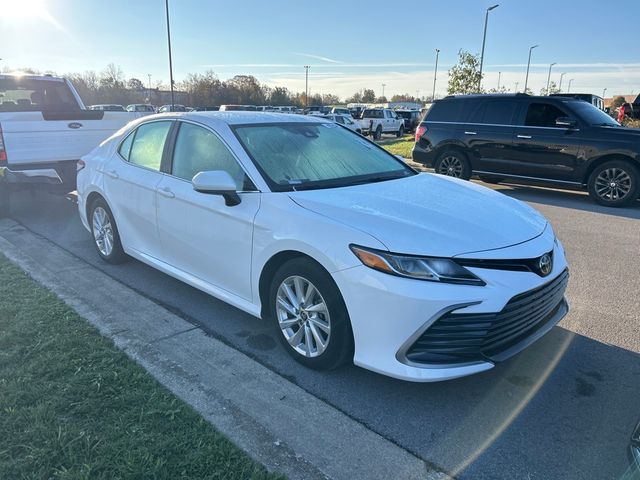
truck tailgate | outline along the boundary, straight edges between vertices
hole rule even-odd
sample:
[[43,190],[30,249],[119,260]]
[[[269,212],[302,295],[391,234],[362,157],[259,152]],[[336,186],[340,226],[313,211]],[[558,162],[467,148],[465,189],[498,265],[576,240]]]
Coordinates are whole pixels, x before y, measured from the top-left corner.
[[25,164],[36,164],[75,160],[88,153],[100,143],[129,122],[140,117],[141,113],[129,112],[107,112],[82,110],[75,112],[14,112],[0,113],[0,118],[9,167]]

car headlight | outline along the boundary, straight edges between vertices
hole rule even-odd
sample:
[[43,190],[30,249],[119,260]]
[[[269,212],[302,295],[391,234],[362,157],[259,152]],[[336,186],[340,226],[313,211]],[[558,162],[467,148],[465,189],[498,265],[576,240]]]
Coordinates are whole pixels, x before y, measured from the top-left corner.
[[364,265],[379,271],[394,275],[422,280],[449,283],[485,286],[485,282],[469,271],[452,260],[447,258],[414,256],[410,255],[400,255],[350,244],[351,251],[361,260]]

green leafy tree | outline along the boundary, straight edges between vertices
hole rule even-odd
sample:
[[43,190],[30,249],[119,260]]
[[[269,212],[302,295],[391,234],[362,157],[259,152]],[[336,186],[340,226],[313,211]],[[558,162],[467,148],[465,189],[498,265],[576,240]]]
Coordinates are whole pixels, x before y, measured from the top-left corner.
[[451,95],[456,94],[463,94],[478,93],[478,86],[481,79],[481,75],[479,69],[479,56],[461,49],[458,53],[458,63],[448,71],[449,77],[447,92]]
[[362,102],[365,103],[371,103],[375,102],[376,98],[374,90],[370,89],[364,89],[362,93]]
[[540,91],[540,95],[543,96],[561,92],[557,85],[555,81],[551,81],[549,85],[549,89],[548,93],[546,87],[543,87]]
[[613,100],[610,106],[610,111],[615,112],[622,104],[626,102],[625,97],[621,96],[616,96]]

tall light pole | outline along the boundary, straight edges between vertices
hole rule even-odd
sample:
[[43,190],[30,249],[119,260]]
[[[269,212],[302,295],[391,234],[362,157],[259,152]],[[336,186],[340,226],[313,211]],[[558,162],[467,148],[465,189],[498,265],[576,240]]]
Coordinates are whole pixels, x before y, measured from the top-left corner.
[[147,95],[148,101],[150,104],[151,94],[151,78],[152,74],[147,74],[148,76],[148,93]]
[[527,93],[528,79],[529,74],[532,51],[532,50],[538,47],[540,45],[535,45],[531,47],[530,46],[529,52],[527,68],[525,82],[524,91],[525,95]]
[[570,93],[571,88],[571,84],[574,79],[573,78],[569,80],[568,89],[567,88],[567,93]]
[[559,92],[562,92],[562,84],[564,75],[566,75],[566,72],[562,72],[564,73],[561,73],[559,85]]
[[306,65],[304,66],[305,70],[305,108],[308,108],[309,104],[308,99],[308,74],[310,66],[308,65]]
[[518,88],[519,82],[515,82],[515,93],[518,93]]
[[605,93],[606,95],[607,88],[605,88],[604,87],[602,96],[603,100],[605,97]]
[[173,112],[174,104],[174,86],[172,66],[171,40],[170,31],[169,8],[168,0],[165,0],[166,19],[167,31],[168,48],[169,62],[170,84],[171,98],[171,109]]
[[483,40],[481,52],[480,63],[479,73],[478,88],[478,93],[480,93],[481,89],[482,77],[483,63],[485,47],[488,19],[489,12],[499,6],[499,4],[496,4],[486,9],[484,27]]
[[547,84],[546,91],[546,95],[549,96],[550,94],[550,80],[551,70],[553,66],[557,64],[557,62],[553,62],[555,63],[551,63],[549,67]]
[[440,49],[435,49],[436,53],[435,67],[434,74],[433,90],[432,97],[432,103],[435,99],[436,83],[437,75],[438,61]]
[[384,91],[386,84],[384,83],[381,84],[382,88],[382,96],[384,99],[385,94],[384,96]]
[[499,91],[500,87],[501,73],[501,71],[499,71],[498,80],[497,90]]

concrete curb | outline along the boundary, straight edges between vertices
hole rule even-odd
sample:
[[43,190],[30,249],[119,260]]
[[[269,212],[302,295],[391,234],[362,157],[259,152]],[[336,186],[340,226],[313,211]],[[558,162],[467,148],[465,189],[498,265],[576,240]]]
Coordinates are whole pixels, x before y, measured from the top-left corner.
[[357,480],[384,479],[449,479],[447,475],[429,468],[425,462],[238,351],[207,335],[201,330],[45,239],[33,233],[13,220],[0,220],[0,251],[40,283],[51,290],[175,394],[189,404],[232,441],[270,470],[282,473],[292,480],[328,478]]

